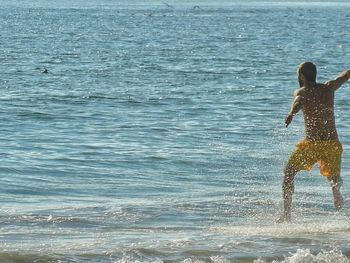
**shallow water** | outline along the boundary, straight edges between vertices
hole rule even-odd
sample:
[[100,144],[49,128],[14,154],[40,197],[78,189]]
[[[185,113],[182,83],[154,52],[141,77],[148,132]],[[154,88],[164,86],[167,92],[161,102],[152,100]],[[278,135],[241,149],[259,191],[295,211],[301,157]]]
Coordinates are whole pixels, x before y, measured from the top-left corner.
[[[0,29],[2,33],[0,56],[1,127],[0,204],[0,261],[9,262],[231,262],[321,262],[348,262],[350,253],[349,203],[339,214],[334,211],[330,188],[325,179],[318,175],[317,167],[310,173],[302,173],[297,179],[292,223],[281,225],[275,223],[282,206],[281,199],[282,169],[294,145],[304,135],[301,116],[297,117],[288,129],[283,128],[283,120],[289,109],[293,91],[297,87],[296,68],[301,61],[312,60],[318,65],[319,81],[335,78],[339,72],[349,67],[349,29],[350,15],[348,3],[265,2],[225,3],[205,2],[135,3],[107,1],[63,2],[59,5],[53,2],[17,3],[0,1]],[[349,192],[347,173],[350,164],[349,101],[349,83],[337,92],[336,111],[338,130],[344,149],[343,161],[344,195],[347,200]],[[46,67],[49,74],[42,73]]]

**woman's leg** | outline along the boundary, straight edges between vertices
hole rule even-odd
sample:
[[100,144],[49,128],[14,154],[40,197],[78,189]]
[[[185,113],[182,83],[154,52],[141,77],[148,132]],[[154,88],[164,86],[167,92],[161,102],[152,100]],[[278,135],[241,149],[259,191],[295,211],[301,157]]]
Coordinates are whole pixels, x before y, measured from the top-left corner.
[[294,192],[294,180],[296,173],[297,175],[298,170],[288,165],[287,165],[284,170],[284,174],[283,187],[282,186],[283,192],[284,209],[283,213],[277,222],[281,223],[282,222],[291,220],[291,214],[292,196]]
[[341,187],[343,182],[341,177],[339,176],[330,176],[326,178],[331,182],[331,184],[334,201],[334,205],[336,209],[336,210],[340,210],[343,206],[344,203],[343,198],[340,191],[340,187]]

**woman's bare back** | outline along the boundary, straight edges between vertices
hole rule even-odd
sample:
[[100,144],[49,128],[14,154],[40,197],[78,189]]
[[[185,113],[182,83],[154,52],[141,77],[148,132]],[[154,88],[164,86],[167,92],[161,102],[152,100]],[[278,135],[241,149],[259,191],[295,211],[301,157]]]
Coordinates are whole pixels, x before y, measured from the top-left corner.
[[315,85],[304,87],[300,90],[300,94],[302,95],[304,103],[303,104],[302,109],[304,117],[305,127],[306,139],[313,140],[333,140],[338,139],[335,122],[334,111],[334,90],[326,84],[315,84]]

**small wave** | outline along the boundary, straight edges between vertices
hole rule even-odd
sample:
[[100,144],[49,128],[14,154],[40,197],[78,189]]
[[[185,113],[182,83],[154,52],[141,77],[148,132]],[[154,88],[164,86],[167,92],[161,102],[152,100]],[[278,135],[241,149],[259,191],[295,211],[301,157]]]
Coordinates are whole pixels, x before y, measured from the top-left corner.
[[54,119],[54,115],[50,113],[45,112],[33,111],[23,111],[17,114],[19,115],[17,116],[22,117],[29,117],[33,119],[42,120],[49,120]]
[[81,228],[88,228],[100,226],[98,222],[91,220],[82,218],[67,216],[54,216],[50,214],[46,216],[42,215],[18,215],[16,216],[0,215],[0,224],[3,226],[12,226],[16,225],[21,226],[30,225],[35,226],[46,226],[49,224],[53,224],[57,225],[61,227],[72,228],[80,227]]
[[[15,174],[23,174],[21,175],[26,174],[20,169],[19,169],[12,167],[0,167],[0,173]],[[2,155],[6,156],[6,154],[0,153],[0,157]],[[7,155],[9,155],[8,153]]]
[[81,98],[83,99],[92,100],[120,100],[120,98],[111,96],[99,95],[85,95]]
[[[5,263],[18,263],[37,262],[60,262],[57,258],[47,255],[27,255],[16,252],[9,252],[7,253],[0,253],[0,262]],[[67,262],[71,262],[69,261],[64,261]]]

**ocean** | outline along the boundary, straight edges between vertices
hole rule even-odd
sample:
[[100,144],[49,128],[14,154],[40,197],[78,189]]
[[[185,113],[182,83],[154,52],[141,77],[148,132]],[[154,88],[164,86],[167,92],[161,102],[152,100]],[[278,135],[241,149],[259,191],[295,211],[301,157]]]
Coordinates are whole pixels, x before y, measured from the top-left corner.
[[344,150],[342,168],[345,208],[338,213],[334,210],[330,184],[319,173],[317,165],[311,172],[301,172],[296,179],[296,190],[293,202],[293,222],[282,224],[275,223],[282,209],[282,171],[294,146],[304,135],[303,117],[299,113],[289,128],[284,128],[284,119],[290,108],[294,90],[298,88],[296,70],[299,63],[312,60],[318,67],[318,81],[324,82],[350,67],[350,2],[271,1],[128,1],[124,0],[52,1],[0,1],[0,124],[0,262],[95,262],[99,263],[164,262],[198,263],[203,262],[291,262],[350,262],[350,84],[346,82],[336,95],[336,123]]

